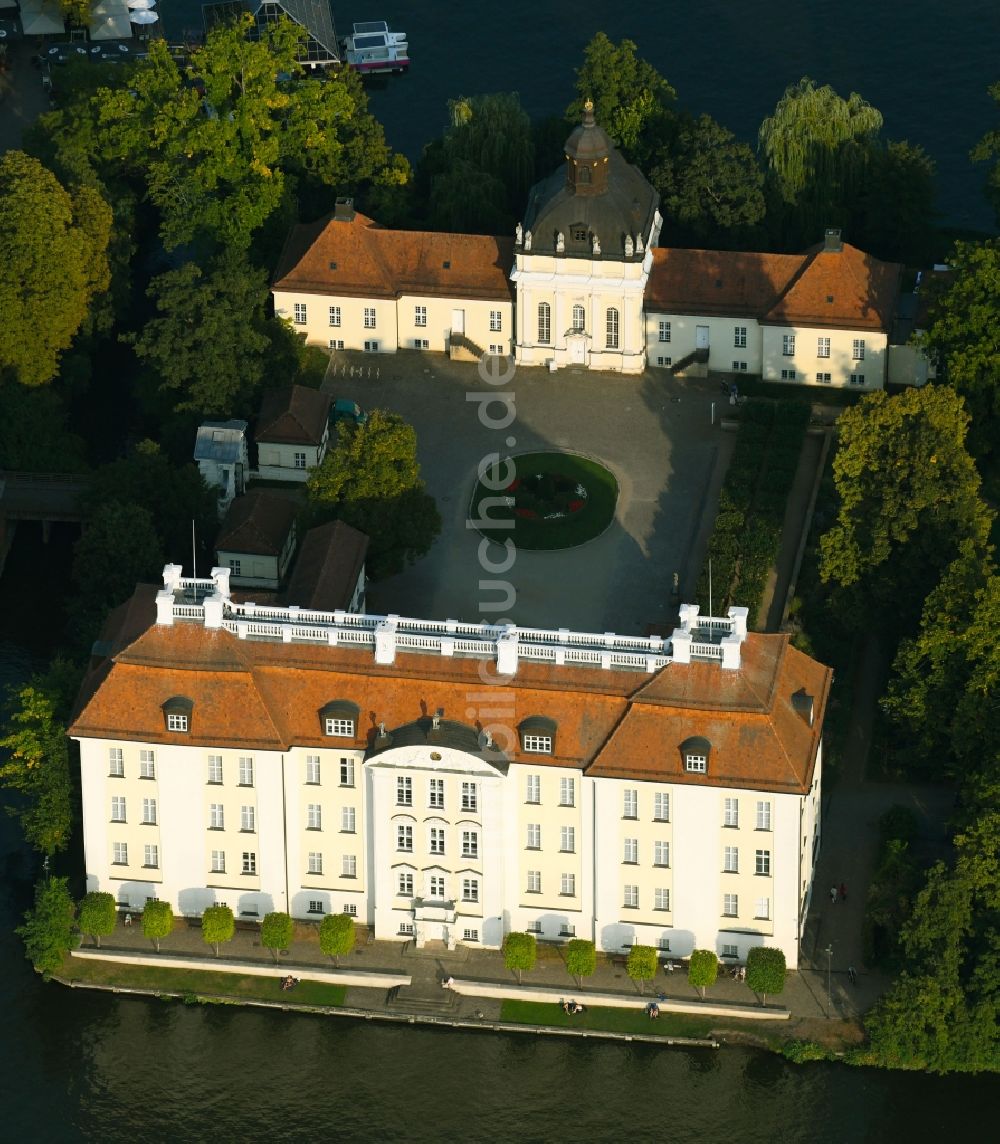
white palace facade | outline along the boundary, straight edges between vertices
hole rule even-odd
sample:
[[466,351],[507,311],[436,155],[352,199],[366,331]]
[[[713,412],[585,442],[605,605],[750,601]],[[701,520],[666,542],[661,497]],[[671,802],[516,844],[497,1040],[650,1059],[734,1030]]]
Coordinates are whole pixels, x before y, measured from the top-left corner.
[[343,910],[370,927],[378,939],[498,947],[507,932],[527,930],[551,942],[584,936],[608,952],[643,942],[680,957],[699,947],[741,960],[756,945],[780,946],[794,968],[811,893],[819,840],[823,721],[832,673],[777,635],[747,633],[745,608],[712,619],[685,605],[672,638],[632,637],[266,607],[232,600],[228,570],[214,568],[211,579],[183,580],[178,566],[165,567],[163,587],[145,586],[111,616],[69,732],[79,744],[88,889],[112,892],[121,908],[140,909],[151,896],[169,902],[177,914],[196,918],[209,904],[224,903],[245,920],[279,909],[305,921]]
[[510,356],[523,365],[641,374],[647,367],[697,375],[712,372],[755,375],[772,382],[878,390],[888,381],[925,381],[926,365],[907,346],[891,346],[900,286],[900,267],[874,258],[841,240],[840,231],[828,230],[821,244],[799,255],[662,248],[659,196],[640,171],[622,157],[589,109],[565,143],[565,167],[531,189],[524,217],[512,238],[386,229],[342,199],[329,219],[295,228],[286,242],[272,288],[276,315],[287,319],[309,343],[340,350],[391,354],[402,348],[478,357],[483,353]]

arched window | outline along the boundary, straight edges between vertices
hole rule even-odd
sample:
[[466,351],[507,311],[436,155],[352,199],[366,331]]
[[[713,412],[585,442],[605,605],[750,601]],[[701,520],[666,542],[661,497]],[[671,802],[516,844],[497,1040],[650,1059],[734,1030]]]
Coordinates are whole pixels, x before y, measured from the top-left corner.
[[538,340],[540,344],[546,345],[550,343],[551,339],[551,309],[549,303],[543,302],[538,304]]
[[606,348],[611,349],[619,349],[619,311],[615,308],[608,308],[606,315]]
[[574,332],[581,333],[585,330],[585,307],[581,304],[574,304],[572,312],[572,328]]
[[580,184],[591,184],[591,172],[590,168],[582,164],[577,170],[577,182]]

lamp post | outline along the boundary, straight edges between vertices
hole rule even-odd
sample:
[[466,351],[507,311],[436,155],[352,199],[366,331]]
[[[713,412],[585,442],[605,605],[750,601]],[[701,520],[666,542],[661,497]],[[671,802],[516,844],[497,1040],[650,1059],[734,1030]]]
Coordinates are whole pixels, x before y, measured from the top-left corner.
[[832,961],[832,955],[833,951],[831,943],[824,951],[827,956],[828,962],[827,988],[828,1000],[828,1017],[832,1008],[831,985]]

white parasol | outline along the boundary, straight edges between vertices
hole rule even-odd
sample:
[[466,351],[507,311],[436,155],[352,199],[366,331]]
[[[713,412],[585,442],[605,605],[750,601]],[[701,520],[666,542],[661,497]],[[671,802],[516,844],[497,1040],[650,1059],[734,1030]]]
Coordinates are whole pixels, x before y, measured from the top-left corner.
[[146,10],[154,8],[156,4],[156,0],[127,0],[127,7],[132,10]]
[[157,12],[146,9],[138,9],[130,12],[130,21],[135,24],[144,25],[150,25],[158,21],[159,17]]

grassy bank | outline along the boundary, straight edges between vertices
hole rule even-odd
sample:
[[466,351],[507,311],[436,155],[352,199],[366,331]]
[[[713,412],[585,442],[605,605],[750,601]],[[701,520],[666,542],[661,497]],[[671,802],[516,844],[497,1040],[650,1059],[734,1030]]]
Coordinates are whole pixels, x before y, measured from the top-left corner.
[[507,999],[502,1002],[500,1020],[517,1023],[621,1033],[655,1035],[670,1037],[705,1038],[718,1021],[707,1016],[703,1018],[665,1012],[656,1020],[650,1020],[643,1010],[587,1006],[584,1013],[570,1016],[557,1004]]
[[347,987],[303,980],[291,991],[281,989],[282,967],[276,967],[273,977],[246,976],[239,974],[142,965],[127,965],[115,962],[86,960],[67,956],[58,975],[62,980],[80,984],[144,990],[156,993],[178,993],[183,995],[223,997],[238,1001],[263,1001],[321,1006],[342,1006]]

